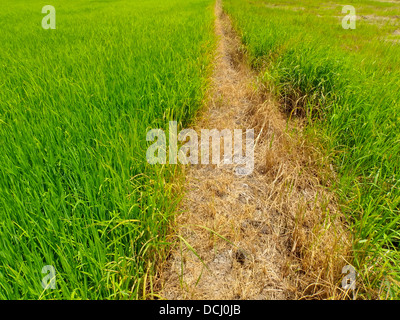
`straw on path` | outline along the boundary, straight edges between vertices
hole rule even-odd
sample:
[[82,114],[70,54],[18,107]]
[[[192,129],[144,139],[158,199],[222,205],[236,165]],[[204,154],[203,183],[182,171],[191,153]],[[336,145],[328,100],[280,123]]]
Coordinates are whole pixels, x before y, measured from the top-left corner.
[[[342,294],[337,284],[349,253],[349,237],[333,195],[321,183],[319,168],[315,159],[314,148],[308,146],[302,137],[299,125],[295,123],[288,126],[287,120],[274,101],[257,82],[256,73],[247,65],[240,41],[232,27],[231,21],[221,8],[221,2],[217,0],[216,9],[215,31],[219,39],[211,90],[207,106],[197,124],[196,132],[203,128],[223,130],[254,128],[257,139],[255,150],[255,168],[252,174],[247,176],[235,175],[235,165],[192,165],[188,170],[186,177],[187,192],[182,203],[182,213],[178,219],[176,245],[162,269],[160,282],[161,296],[167,299],[291,299],[305,297],[338,297]],[[290,134],[291,129],[299,130],[299,134]]]

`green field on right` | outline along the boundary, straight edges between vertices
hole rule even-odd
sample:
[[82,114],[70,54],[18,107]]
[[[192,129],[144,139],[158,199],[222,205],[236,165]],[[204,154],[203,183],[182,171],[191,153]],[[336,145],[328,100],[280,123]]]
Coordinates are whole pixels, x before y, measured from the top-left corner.
[[[230,15],[248,53],[251,65],[260,72],[262,80],[280,100],[285,111],[291,116],[301,116],[306,120],[309,128],[319,136],[332,160],[338,175],[336,190],[343,210],[348,218],[354,237],[353,244],[354,258],[352,262],[358,273],[359,298],[374,298],[395,299],[400,297],[400,257],[399,253],[400,233],[400,169],[400,1],[350,1],[340,4],[332,2],[305,1],[225,0],[224,9]],[[344,6],[351,6],[355,12],[350,11]]]

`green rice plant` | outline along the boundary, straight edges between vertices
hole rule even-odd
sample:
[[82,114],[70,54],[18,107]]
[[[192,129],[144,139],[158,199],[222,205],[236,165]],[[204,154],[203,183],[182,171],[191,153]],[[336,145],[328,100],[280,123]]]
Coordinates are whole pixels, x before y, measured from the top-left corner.
[[[0,3],[0,186],[0,299],[134,299],[151,297],[151,289],[158,259],[162,259],[168,245],[168,229],[173,219],[179,197],[177,190],[179,170],[176,166],[151,166],[146,161],[146,132],[153,128],[166,128],[169,120],[175,120],[182,125],[188,122],[202,103],[207,85],[214,45],[212,0],[85,1],[81,0],[61,1],[55,0],[51,3],[56,9],[56,29],[44,30],[41,25],[43,1],[5,0]],[[43,290],[41,269],[48,264],[56,269],[56,289]]]

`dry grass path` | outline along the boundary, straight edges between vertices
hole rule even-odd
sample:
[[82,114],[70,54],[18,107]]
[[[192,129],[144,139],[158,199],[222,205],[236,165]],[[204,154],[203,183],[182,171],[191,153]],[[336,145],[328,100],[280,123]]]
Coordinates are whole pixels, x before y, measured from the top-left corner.
[[323,172],[318,152],[304,140],[299,123],[291,122],[289,126],[285,115],[280,112],[278,104],[257,84],[256,74],[247,66],[245,55],[241,53],[241,43],[232,27],[229,17],[221,10],[221,2],[217,0],[215,29],[219,42],[208,106],[200,116],[196,129],[241,129],[254,128],[256,140],[255,153],[255,169],[251,175],[239,176],[235,174],[234,165],[192,165],[188,170],[186,177],[187,192],[182,203],[182,213],[179,217],[177,234],[186,241],[178,240],[162,270],[160,285],[162,298],[171,299],[286,299],[309,298],[338,298],[341,293],[339,287],[342,269],[349,251],[349,238],[346,233],[344,223],[333,196],[321,182],[321,175],[329,176],[330,168]]

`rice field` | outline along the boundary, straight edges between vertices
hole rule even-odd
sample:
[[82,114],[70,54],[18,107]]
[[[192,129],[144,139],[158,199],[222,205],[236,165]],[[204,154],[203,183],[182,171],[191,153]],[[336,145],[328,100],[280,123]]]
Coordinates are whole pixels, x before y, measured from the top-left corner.
[[[75,0],[47,3],[56,9],[55,29],[43,29],[42,24],[44,2],[37,0],[2,0],[0,7],[0,299],[159,299],[155,282],[172,241],[174,220],[184,193],[182,167],[173,165],[150,165],[146,160],[146,133],[155,127],[167,130],[169,121],[177,121],[179,129],[191,125],[207,97],[216,49],[214,0]],[[222,0],[223,9],[230,16],[251,66],[257,73],[261,84],[276,97],[288,118],[302,119],[307,131],[332,164],[336,182],[328,187],[336,193],[353,237],[353,260],[348,262],[357,269],[357,297],[361,299],[395,299],[400,297],[400,89],[400,1],[353,0],[342,4],[312,0]],[[346,14],[342,10],[346,4],[356,9],[356,28],[344,29],[342,22]],[[54,277],[51,290],[42,283]]]
[[[282,109],[291,117],[302,117],[307,121],[309,130],[319,138],[327,156],[331,157],[339,180],[334,188],[340,198],[343,211],[347,214],[354,236],[353,247],[354,261],[350,261],[359,274],[358,281],[359,297],[370,298],[399,298],[400,271],[399,267],[400,217],[399,213],[400,195],[399,183],[400,179],[400,116],[400,3],[395,1],[351,1],[341,4],[311,0],[298,1],[284,0],[224,0],[224,9],[230,14],[241,37],[244,47],[249,54],[251,65],[260,72],[260,77],[265,86],[276,94],[282,103]],[[346,14],[341,11],[344,5],[352,5],[356,11],[356,29],[343,29],[342,21]]]
[[[169,120],[176,120],[181,124],[189,122],[202,103],[208,83],[208,76],[214,45],[212,0],[82,1],[52,1],[56,12],[56,29],[42,29],[43,1],[4,0],[0,5],[0,179],[0,299],[136,299],[151,296],[152,281],[158,262],[168,245],[168,231],[177,205],[179,181],[171,179],[178,169],[173,166],[151,166],[146,161],[146,132],[152,128],[165,128]],[[56,285],[54,290],[45,290],[40,283],[47,272],[41,273],[45,265],[55,268]]]

